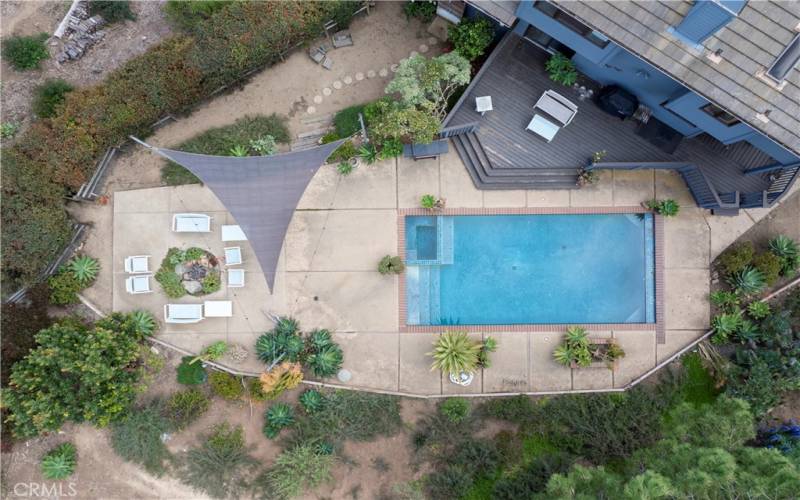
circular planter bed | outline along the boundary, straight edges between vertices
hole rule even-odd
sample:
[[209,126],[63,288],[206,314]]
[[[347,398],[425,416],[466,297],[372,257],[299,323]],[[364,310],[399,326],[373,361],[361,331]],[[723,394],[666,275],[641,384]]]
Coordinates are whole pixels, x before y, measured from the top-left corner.
[[197,247],[192,247],[185,250],[170,248],[162,262],[161,266],[155,277],[166,294],[171,298],[179,298],[187,294],[194,296],[202,296],[218,291],[221,286],[221,279],[218,259],[211,253]]

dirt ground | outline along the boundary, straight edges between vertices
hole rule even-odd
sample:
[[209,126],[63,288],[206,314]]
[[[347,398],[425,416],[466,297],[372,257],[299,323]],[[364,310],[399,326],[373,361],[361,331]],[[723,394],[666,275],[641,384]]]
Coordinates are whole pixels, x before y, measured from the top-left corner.
[[32,35],[44,32],[52,36],[48,42],[51,58],[41,63],[41,69],[21,72],[13,69],[3,60],[0,68],[2,79],[2,91],[0,95],[3,122],[14,122],[20,124],[22,131],[30,122],[31,97],[35,88],[48,78],[62,78],[79,88],[99,82],[111,71],[133,56],[143,53],[151,46],[170,34],[171,30],[165,19],[161,9],[162,1],[135,1],[130,3],[138,19],[108,26],[103,40],[91,48],[81,59],[60,64],[54,59],[62,44],[52,34],[70,7],[70,1],[41,1],[37,0],[17,1],[3,0],[0,4],[0,32],[4,38],[14,35]]
[[[415,19],[407,20],[402,12],[402,2],[378,2],[369,15],[359,14],[350,25],[354,46],[334,50],[328,54],[335,63],[329,72],[313,62],[303,49],[299,49],[283,62],[257,73],[243,86],[202,104],[190,114],[159,128],[147,141],[154,145],[167,147],[176,145],[210,128],[227,125],[248,114],[267,114],[276,113],[287,116],[292,136],[325,126],[308,121],[322,119],[345,107],[376,99],[384,94],[384,87],[392,78],[391,66],[424,46],[426,56],[439,55],[442,43],[432,42],[425,26]],[[99,259],[103,268],[111,269],[113,193],[117,191],[161,186],[160,170],[165,161],[141,147],[131,146],[118,157],[107,177],[104,190],[111,202],[105,205],[71,203],[69,208],[76,220],[92,223],[83,251]],[[105,312],[111,309],[112,275],[101,272],[95,284],[84,292],[87,298]],[[327,43],[322,37],[312,45]],[[309,106],[313,106],[313,113],[308,113]],[[330,89],[330,95],[326,95],[324,89]]]
[[[60,485],[63,496],[69,496],[70,487],[76,491],[78,498],[107,499],[160,498],[189,499],[206,498],[169,475],[154,477],[138,466],[120,459],[110,446],[109,430],[85,425],[65,425],[61,432],[14,445],[13,452],[2,454],[2,498],[17,498],[28,496],[30,484]],[[435,401],[404,399],[402,403],[403,430],[396,435],[364,443],[346,442],[342,458],[334,467],[333,474],[335,480],[302,497],[308,499],[331,498],[352,498],[375,499],[383,491],[390,491],[394,485],[414,479],[424,472],[414,465],[410,443],[414,423],[423,415],[435,410]],[[201,419],[185,430],[170,436],[166,444],[171,453],[177,454],[197,445],[215,424],[225,422],[243,427],[250,454],[264,467],[270,466],[281,449],[276,442],[265,438],[262,433],[266,403],[229,402],[215,397],[210,409]],[[43,454],[64,441],[72,441],[78,449],[78,464],[75,475],[62,483],[43,481],[38,464]],[[153,381],[148,391],[140,397],[140,402],[166,397],[182,388],[175,379],[175,368],[181,359],[176,354],[164,353],[167,359],[166,366]],[[296,403],[298,395],[307,387],[302,387],[286,393],[279,400]],[[386,467],[375,467],[376,460],[385,462]],[[493,435],[491,429],[484,431]]]

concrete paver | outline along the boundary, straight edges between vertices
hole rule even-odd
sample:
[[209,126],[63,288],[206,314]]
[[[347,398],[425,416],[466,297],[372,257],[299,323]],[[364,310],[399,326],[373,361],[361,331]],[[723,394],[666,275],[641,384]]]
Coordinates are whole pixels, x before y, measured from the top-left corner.
[[570,190],[527,190],[526,205],[529,207],[565,207],[569,206],[570,198]]
[[708,268],[709,262],[709,244],[710,230],[700,210],[695,208],[683,208],[676,217],[665,218],[664,223],[665,238],[664,242],[665,256],[665,265],[666,269],[679,268]]
[[493,337],[497,342],[497,351],[491,354],[491,367],[483,371],[483,391],[487,393],[494,392],[521,392],[529,390],[529,360],[530,350],[528,345],[529,339],[528,334],[523,332],[495,333],[485,334],[484,337]]
[[399,391],[414,393],[419,392],[427,394],[440,394],[442,390],[442,377],[439,371],[431,369],[431,357],[427,354],[432,351],[434,342],[439,335],[438,333],[416,333],[412,334],[401,334],[399,338]]
[[525,207],[527,202],[526,191],[522,190],[510,190],[500,191],[488,190],[484,192],[483,205],[487,208],[512,207]]
[[570,207],[605,207],[614,205],[613,188],[613,172],[608,170],[599,171],[597,183],[585,186],[579,189],[570,190]]
[[423,195],[428,194],[438,197],[440,192],[439,174],[439,160],[435,158],[414,161],[413,159],[398,156],[397,162],[398,188],[398,207],[403,208],[416,208],[420,206],[420,200]]
[[[351,372],[352,379],[344,385],[350,385],[381,390],[396,391],[398,387],[398,358],[399,354],[398,333],[344,333],[336,332],[333,339],[341,346],[344,354],[343,368]],[[334,376],[330,381],[337,382]]]
[[656,344],[655,331],[614,331],[614,337],[627,355],[617,362],[617,369],[614,373],[614,387],[622,387],[656,365]]
[[614,203],[615,206],[638,206],[643,202],[655,198],[655,175],[653,170],[634,170],[630,171],[620,170],[615,170],[613,174],[614,189],[613,193]]
[[560,343],[564,332],[537,332],[529,334],[530,356],[530,387],[532,391],[547,391],[570,390],[572,386],[572,374],[569,368],[555,362],[552,357],[552,353],[555,347]]
[[465,208],[481,207],[483,204],[483,191],[476,189],[462,162],[451,146],[451,150],[448,154],[440,156],[441,184],[441,196],[446,199],[447,206],[454,208],[458,207]]
[[708,304],[709,282],[709,269],[672,269],[667,276],[665,287],[665,322],[667,330],[678,329],[702,329],[708,326],[710,321]]

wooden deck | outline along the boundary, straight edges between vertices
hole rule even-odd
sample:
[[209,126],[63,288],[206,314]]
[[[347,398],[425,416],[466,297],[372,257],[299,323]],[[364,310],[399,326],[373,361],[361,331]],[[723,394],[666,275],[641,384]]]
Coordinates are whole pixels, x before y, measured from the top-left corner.
[[[744,175],[744,169],[773,163],[772,158],[745,142],[725,146],[707,135],[684,139],[673,154],[666,153],[636,133],[639,123],[630,119],[622,121],[604,112],[589,99],[581,101],[577,90],[560,85],[550,80],[544,68],[548,53],[513,33],[509,33],[500,43],[443,125],[448,128],[477,123],[479,128],[475,133],[493,169],[573,168],[585,167],[594,152],[607,151],[603,162],[684,162],[696,164],[721,192],[758,192],[768,188],[769,180],[762,175]],[[543,92],[549,89],[554,90],[578,105],[578,113],[570,125],[561,129],[550,143],[525,129],[533,114],[533,105]],[[475,97],[491,95],[494,109],[482,116],[475,111]],[[581,84],[597,89],[596,83],[582,78]]]

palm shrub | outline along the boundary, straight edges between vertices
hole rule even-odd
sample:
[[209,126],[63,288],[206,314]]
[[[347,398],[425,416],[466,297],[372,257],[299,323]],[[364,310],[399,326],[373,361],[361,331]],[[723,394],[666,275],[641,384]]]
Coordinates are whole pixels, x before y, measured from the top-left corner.
[[305,411],[310,414],[321,410],[325,403],[323,395],[318,391],[314,389],[309,389],[301,394],[298,400]]
[[373,164],[377,161],[379,156],[377,150],[373,144],[367,144],[360,147],[358,153],[359,158],[369,165]]
[[67,265],[67,268],[75,277],[81,285],[85,287],[96,279],[100,267],[97,259],[84,255],[73,258]]
[[561,344],[557,346],[553,352],[554,359],[559,363],[566,366],[570,366],[574,363],[580,367],[587,367],[591,365],[592,359],[592,355],[589,346],[588,334],[584,328],[576,326],[571,326],[567,328],[564,340]]
[[709,299],[713,305],[724,312],[729,313],[736,311],[740,304],[740,297],[732,292],[724,290],[720,290],[713,292],[709,295]]
[[201,351],[200,355],[192,359],[192,363],[199,361],[215,361],[225,355],[228,350],[228,344],[224,341],[217,341],[207,346]]
[[273,440],[280,432],[284,428],[291,426],[294,422],[294,416],[292,408],[288,404],[282,403],[276,403],[267,409],[265,416],[265,424],[263,428],[263,432],[266,437]]
[[304,349],[304,344],[300,335],[298,322],[291,318],[281,318],[273,329],[259,337],[256,342],[256,353],[261,360],[269,365],[279,361],[295,361],[299,360]]
[[53,480],[62,480],[72,475],[76,466],[76,448],[72,443],[66,442],[54,448],[44,455],[41,461],[41,470],[42,474],[46,479]]
[[378,272],[383,275],[392,274],[400,274],[405,270],[405,266],[402,260],[399,256],[395,256],[385,255],[381,260],[378,265]]
[[169,421],[175,430],[182,430],[201,417],[209,408],[211,402],[209,398],[203,391],[193,388],[174,393],[165,403],[162,410],[163,414]]
[[427,354],[433,357],[432,370],[439,370],[445,373],[457,375],[461,373],[467,373],[472,372],[477,368],[479,359],[478,356],[481,349],[481,344],[470,339],[466,331],[446,331],[440,335],[438,339],[434,342],[434,350]]
[[443,415],[452,423],[459,423],[465,420],[471,414],[471,409],[469,401],[464,398],[448,398],[439,405],[439,412]]
[[448,29],[448,39],[453,45],[455,50],[469,61],[472,61],[483,55],[486,49],[492,42],[494,35],[494,30],[491,23],[486,18],[476,17],[478,18],[464,19],[458,24],[450,25]]
[[549,75],[550,79],[565,86],[572,86],[577,80],[578,74],[572,61],[561,53],[554,53],[548,60],[545,65],[545,68]]
[[259,379],[261,386],[261,390],[265,395],[265,399],[275,399],[285,391],[294,388],[304,379],[300,363],[282,362],[266,372],[261,374]]
[[244,395],[244,388],[239,378],[226,372],[218,371],[213,371],[209,376],[209,383],[213,393],[225,399],[232,400],[238,400]]
[[40,34],[31,36],[13,36],[2,41],[2,53],[4,58],[17,70],[22,70],[39,69],[41,61],[49,58],[49,52],[44,42],[49,38],[45,32]]
[[725,343],[729,341],[731,336],[737,332],[742,322],[741,312],[737,310],[736,312],[719,314],[712,319],[712,327],[714,333],[711,339],[712,343],[719,344]]
[[331,470],[334,463],[334,456],[330,453],[325,453],[319,447],[312,444],[306,443],[286,450],[277,457],[273,466],[255,480],[255,489],[264,493],[269,498],[293,498],[299,496],[305,491],[311,490],[332,479]]
[[747,266],[729,277],[729,282],[738,294],[745,296],[751,296],[760,293],[766,286],[766,281],[762,272],[752,266]]
[[800,250],[796,242],[790,238],[784,235],[779,235],[769,241],[769,246],[770,252],[779,257],[782,262],[781,274],[792,277],[800,266]]
[[487,337],[481,344],[480,350],[478,354],[478,366],[481,368],[490,368],[491,364],[491,360],[489,355],[497,350],[497,341],[492,337]]
[[678,214],[680,207],[676,201],[672,199],[658,200],[655,199],[647,202],[647,206],[648,208],[665,217],[672,217]]
[[74,87],[63,79],[49,79],[36,88],[32,103],[32,107],[35,114],[40,118],[48,118],[53,117],[56,113],[56,108],[64,102],[66,94],[72,91]]
[[748,313],[753,319],[760,320],[766,318],[771,312],[771,308],[768,302],[761,301],[754,301],[748,305],[747,309]]

